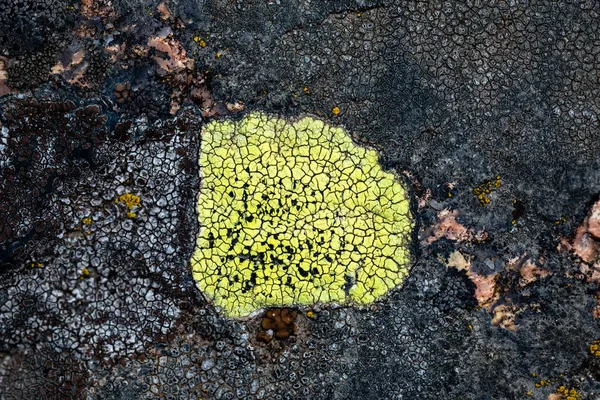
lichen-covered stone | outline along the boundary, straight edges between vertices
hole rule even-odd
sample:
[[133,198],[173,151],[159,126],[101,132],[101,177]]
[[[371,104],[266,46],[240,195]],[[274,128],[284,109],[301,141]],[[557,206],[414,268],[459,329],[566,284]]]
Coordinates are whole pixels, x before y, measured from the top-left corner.
[[414,220],[410,210],[407,190],[394,174],[381,169],[376,152],[355,145],[345,131],[308,117],[292,122],[254,112],[239,122],[214,122],[206,125],[202,133],[200,156],[201,182],[198,200],[198,214],[200,226],[196,250],[192,258],[193,275],[200,288],[231,316],[246,315],[262,307],[352,301],[360,305],[369,304],[402,282],[408,271],[411,261],[410,249]]

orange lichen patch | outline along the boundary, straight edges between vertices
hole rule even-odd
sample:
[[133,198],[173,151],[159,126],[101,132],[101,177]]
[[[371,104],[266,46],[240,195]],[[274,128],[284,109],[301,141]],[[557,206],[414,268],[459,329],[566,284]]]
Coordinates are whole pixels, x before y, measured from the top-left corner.
[[149,53],[148,49],[149,48],[145,46],[140,44],[135,44],[131,46],[130,45],[129,49],[132,55],[136,57],[141,57],[139,58],[147,57]]
[[572,242],[566,244],[567,250],[571,250],[584,262],[590,263],[598,258],[599,245],[589,233],[587,227],[588,229],[587,218],[582,225],[576,231],[575,236]]
[[335,106],[337,107],[333,107],[332,112],[334,115],[338,115],[340,112],[340,111],[339,107]]
[[461,271],[465,271],[469,279],[475,284],[476,288],[474,296],[480,307],[483,307],[490,311],[492,304],[498,299],[498,295],[496,292],[496,281],[498,274],[494,274],[486,276],[480,275],[472,271],[470,262],[463,254],[458,251],[454,251],[449,257],[446,266],[455,268]]
[[594,282],[600,284],[600,260],[597,260],[593,265],[585,264],[580,264],[580,272],[585,276],[586,282],[590,282],[590,283]]
[[62,75],[70,84],[82,87],[89,87],[89,84],[85,83],[84,79],[84,75],[90,64],[85,59],[86,53],[84,49],[80,49],[71,53],[70,59],[66,65],[60,61],[51,69],[51,74]]
[[496,281],[498,274],[494,274],[486,276],[476,274],[469,271],[467,274],[469,278],[476,286],[475,294],[474,296],[478,302],[480,306],[485,308],[489,311],[492,305],[499,297],[496,292]]
[[73,35],[79,38],[84,39],[94,39],[98,33],[98,29],[96,26],[88,24],[81,24],[74,30]]
[[521,266],[519,270],[520,277],[519,284],[523,287],[537,280],[537,279],[546,277],[551,274],[547,270],[537,267],[535,263],[528,259]]
[[[201,85],[193,88],[190,92],[190,99],[196,103],[200,105],[201,112],[203,117],[211,117],[217,115],[218,112],[217,107],[217,103],[208,89],[205,85]],[[243,102],[242,105],[243,108]]]
[[245,105],[244,103],[240,101],[236,101],[235,103],[227,103],[226,106],[228,112],[231,113],[237,113],[243,111],[245,107]]
[[594,319],[596,319],[600,318],[600,292],[598,292],[594,297],[596,300],[596,304],[593,308],[592,311],[592,315]]
[[156,62],[158,66],[158,72],[162,77],[162,82],[168,84],[173,90],[171,94],[170,111],[173,115],[178,111],[183,103],[188,99],[200,105],[202,109],[203,116],[221,115],[225,114],[225,108],[224,104],[215,102],[206,87],[205,80],[200,73],[194,72],[194,60],[188,57],[185,48],[173,36],[170,28],[165,28],[159,34],[148,39],[148,46],[155,51],[153,58]]
[[68,80],[70,84],[79,86],[83,88],[89,88],[90,84],[85,82],[84,75],[87,70],[89,66],[89,62],[83,62],[73,75],[73,78]]
[[515,305],[502,304],[494,308],[492,312],[492,325],[501,327],[502,328],[513,332],[517,331],[518,327],[515,323],[515,318],[519,310],[519,308]]
[[430,235],[427,239],[427,243],[432,243],[442,238],[445,238],[449,240],[461,242],[468,240],[472,236],[468,229],[456,220],[460,213],[456,210],[443,209],[438,215],[438,220],[433,229]]
[[449,267],[453,267],[457,269],[462,271],[464,270],[468,270],[470,266],[470,263],[461,252],[457,251],[453,251],[450,255],[448,259],[447,266]]
[[191,70],[194,65],[194,61],[187,57],[187,53],[183,46],[174,38],[173,39],[171,29],[167,29],[159,36],[153,36],[148,39],[148,46],[151,47],[160,52],[165,53],[166,59],[157,55],[157,56],[152,57],[164,73],[168,74],[180,72],[184,70]]
[[71,60],[70,66],[74,66],[80,64],[83,60],[85,55],[85,51],[83,50],[79,50],[72,55]]
[[[531,261],[524,256],[515,258],[507,262],[503,268],[503,272],[495,273],[488,275],[479,274],[473,270],[468,256],[466,256],[456,249],[448,258],[446,264],[449,267],[455,268],[460,271],[464,271],[469,279],[475,286],[475,290],[474,297],[477,301],[479,306],[489,312],[492,318],[492,325],[514,332],[518,330],[518,326],[515,322],[515,317],[525,310],[518,305],[512,303],[510,298],[503,297],[504,290],[502,283],[507,274],[519,274],[520,280],[520,284],[524,286],[542,277],[548,276],[549,272],[538,267]],[[530,305],[525,308],[535,308],[535,305]],[[543,259],[539,261],[543,264]]]
[[[579,270],[579,277],[589,282],[594,282],[600,284],[600,205],[600,201],[597,201],[592,207],[580,226],[576,229],[574,237],[570,239],[564,237],[558,246],[558,250],[572,253],[580,259]],[[592,314],[594,318],[600,318],[600,292],[595,296],[597,303],[592,310]]]
[[593,205],[588,218],[587,224],[588,224],[587,228],[587,232],[591,235],[596,239],[600,239],[600,201]]
[[428,204],[432,197],[432,192],[430,188],[425,188],[422,197],[418,197],[418,209],[420,210],[424,208]]
[[109,0],[81,0],[80,15],[81,15],[87,18],[92,18],[114,16],[116,15],[112,6],[112,2]]
[[171,12],[164,2],[161,2],[157,7],[157,11],[161,14],[160,18],[164,21],[171,19],[173,17]]
[[125,54],[125,50],[127,49],[127,46],[123,43],[119,44],[111,44],[104,47],[104,48],[106,52],[109,56],[109,62],[114,63]]
[[577,229],[572,240],[563,239],[559,245],[558,249],[564,251],[568,251],[572,252],[584,262],[591,263],[598,259],[600,244],[596,239],[598,239],[600,232],[600,201],[593,205],[589,213]]
[[8,74],[6,69],[7,65],[7,61],[4,57],[0,57],[0,96],[6,95],[6,94],[10,93],[11,89],[6,85],[6,83],[8,79]]
[[[70,72],[73,74],[77,68],[81,65],[84,60],[85,54],[85,50],[81,49],[72,53],[69,62],[66,64],[64,64],[59,60],[56,65],[55,64],[51,70],[51,74],[65,74],[65,72]],[[72,79],[72,77],[67,77]]]
[[257,339],[267,343],[274,337],[281,340],[289,338],[291,335],[296,333],[297,326],[296,326],[295,321],[297,316],[297,312],[286,308],[278,308],[267,310],[264,315],[261,324],[263,331],[259,331],[257,335]]

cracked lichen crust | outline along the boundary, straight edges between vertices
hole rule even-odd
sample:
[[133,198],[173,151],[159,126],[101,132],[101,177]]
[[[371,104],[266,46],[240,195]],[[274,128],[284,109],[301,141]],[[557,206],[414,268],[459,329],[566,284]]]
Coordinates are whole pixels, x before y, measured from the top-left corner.
[[199,288],[230,316],[245,316],[262,307],[322,303],[351,303],[367,305],[401,283],[407,274],[412,259],[410,249],[414,220],[410,210],[408,191],[397,177],[381,168],[376,151],[356,146],[343,129],[308,117],[292,122],[254,112],[239,121],[217,121],[208,124],[203,128],[199,161],[202,179],[198,200],[199,231],[194,254],[191,261],[193,276]]

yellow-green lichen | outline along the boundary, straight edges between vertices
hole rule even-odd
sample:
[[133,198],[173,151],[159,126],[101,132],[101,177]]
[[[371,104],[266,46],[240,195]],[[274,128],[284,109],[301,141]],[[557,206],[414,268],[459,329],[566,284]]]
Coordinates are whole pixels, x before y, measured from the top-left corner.
[[485,206],[491,202],[490,194],[501,186],[502,182],[501,180],[501,176],[497,175],[495,179],[486,180],[481,183],[475,188],[473,189],[473,193],[478,199],[481,206]]
[[569,400],[582,400],[582,397],[580,393],[579,393],[574,389],[573,388],[569,389],[565,386],[561,386],[557,389],[556,393],[560,395],[560,399]]
[[123,203],[129,210],[126,214],[128,218],[134,218],[138,215],[132,211],[136,208],[141,207],[141,200],[139,196],[129,193],[125,193],[116,198],[115,201],[116,204]]
[[600,339],[596,340],[594,340],[594,341],[589,347],[590,353],[596,357],[600,357]]
[[208,123],[203,129],[199,163],[202,177],[197,209],[200,226],[195,251],[191,261],[193,276],[199,288],[230,316],[243,316],[263,307],[351,301],[360,305],[367,305],[404,281],[412,258],[409,249],[414,223],[406,187],[392,174],[381,169],[376,151],[357,147],[343,130],[311,118],[304,118],[294,123],[255,112],[238,122],[226,121]]

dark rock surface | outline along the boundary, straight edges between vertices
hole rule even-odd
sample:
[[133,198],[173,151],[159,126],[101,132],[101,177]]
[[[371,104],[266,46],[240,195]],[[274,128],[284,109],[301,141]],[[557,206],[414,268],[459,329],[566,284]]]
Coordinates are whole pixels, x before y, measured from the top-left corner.
[[[538,2],[498,1],[441,2],[286,0],[261,1],[187,0],[172,2],[109,0],[0,0],[0,309],[0,398],[181,399],[271,398],[276,399],[566,399],[565,388],[577,399],[600,399],[600,357],[590,348],[599,337],[600,260],[583,256],[583,251],[598,247],[597,238],[576,233],[600,194],[600,6],[596,1]],[[346,128],[358,142],[378,148],[384,167],[406,174],[412,188],[419,228],[414,244],[417,261],[404,285],[366,309],[322,305],[298,310],[295,334],[284,340],[257,341],[262,316],[232,321],[217,312],[196,288],[188,266],[197,227],[195,205],[199,182],[197,162],[201,128],[210,119],[231,118],[256,110],[288,117],[310,114]]]

